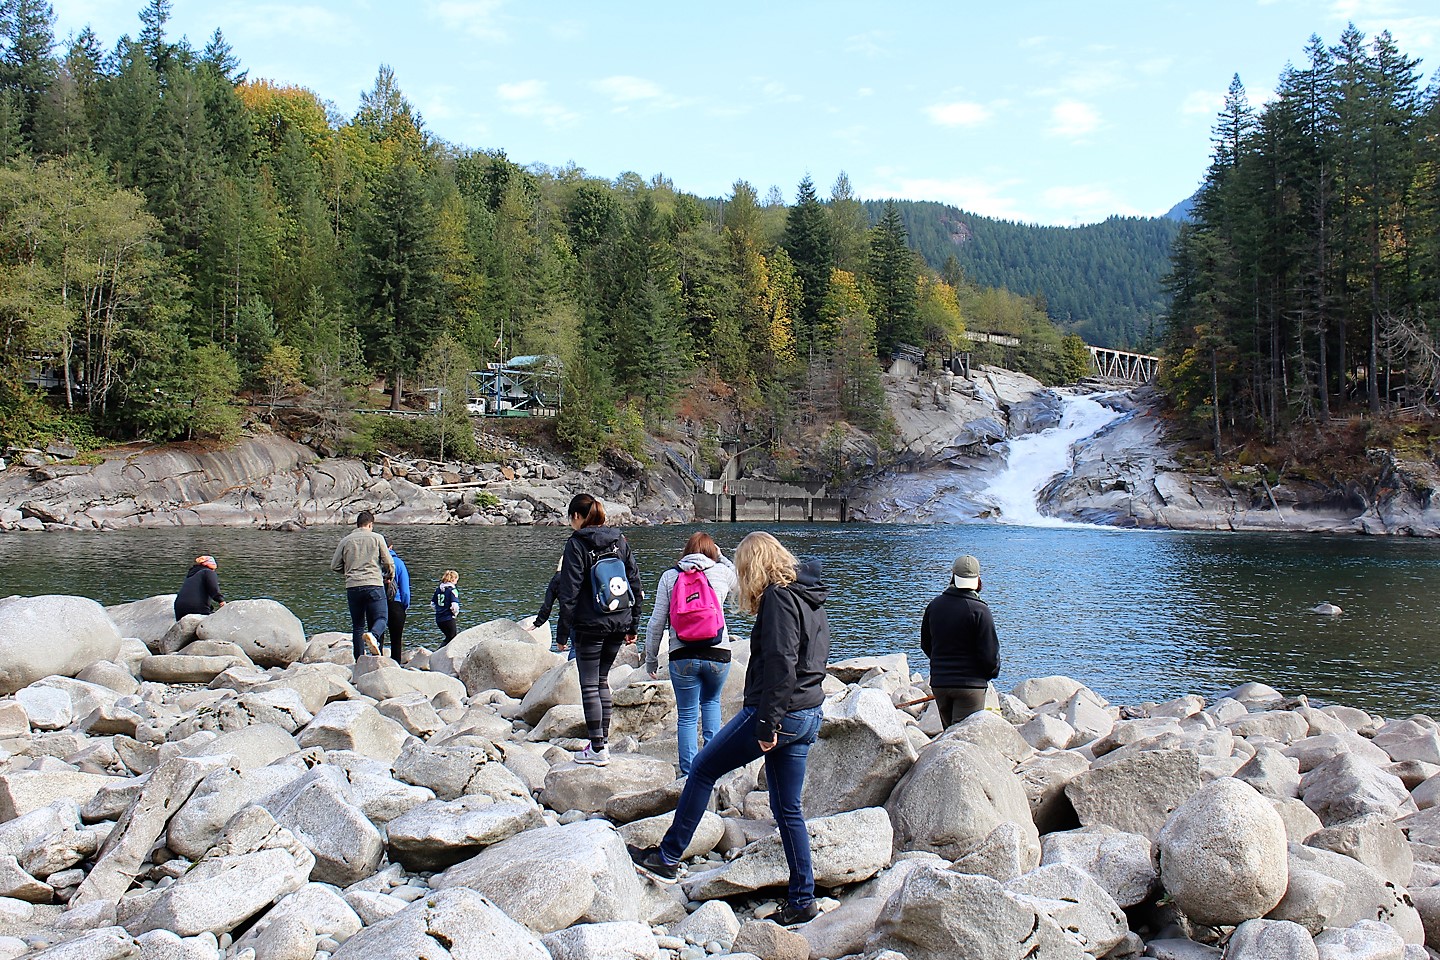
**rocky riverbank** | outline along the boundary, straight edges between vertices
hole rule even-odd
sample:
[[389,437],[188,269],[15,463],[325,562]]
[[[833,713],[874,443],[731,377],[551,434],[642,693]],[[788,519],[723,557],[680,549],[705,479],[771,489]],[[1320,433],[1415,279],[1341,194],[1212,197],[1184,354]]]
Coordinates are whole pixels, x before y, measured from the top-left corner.
[[[787,873],[757,765],[726,776],[697,834],[680,884],[663,884],[631,865],[624,844],[651,845],[667,825],[677,797],[674,697],[668,681],[650,681],[632,655],[611,674],[616,706],[609,767],[572,763],[583,729],[574,663],[551,652],[547,632],[500,620],[468,630],[436,653],[418,652],[404,667],[374,656],[352,663],[347,635],[313,634],[273,600],[234,601],[212,616],[172,622],[169,596],[108,608],[77,596],[0,599],[0,958],[343,960],[422,957],[462,960],[804,960],[1082,960],[1086,958],[1424,960],[1440,942],[1440,727],[1429,717],[1390,719],[1249,683],[1220,696],[1118,706],[1067,677],[1030,678],[991,698],[992,708],[942,732],[930,705],[905,705],[928,692],[902,654],[831,663],[820,739],[812,749],[804,799],[824,913],[790,930],[769,922]],[[741,643],[726,691],[726,716],[735,712],[747,652]]]

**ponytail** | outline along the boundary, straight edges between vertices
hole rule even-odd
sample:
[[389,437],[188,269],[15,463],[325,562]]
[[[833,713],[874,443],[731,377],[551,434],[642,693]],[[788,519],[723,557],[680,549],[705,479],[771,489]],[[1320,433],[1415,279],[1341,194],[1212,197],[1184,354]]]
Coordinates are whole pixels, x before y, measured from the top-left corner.
[[583,493],[575,496],[570,502],[568,508],[568,516],[581,518],[581,528],[605,525],[606,517],[603,506],[599,500],[589,494]]

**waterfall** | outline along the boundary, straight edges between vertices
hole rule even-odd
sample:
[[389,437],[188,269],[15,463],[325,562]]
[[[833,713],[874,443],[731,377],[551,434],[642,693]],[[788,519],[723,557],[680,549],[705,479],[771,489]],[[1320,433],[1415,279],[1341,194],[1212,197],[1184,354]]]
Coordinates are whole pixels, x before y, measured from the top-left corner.
[[1042,515],[1038,510],[1037,495],[1052,480],[1072,468],[1072,447],[1124,415],[1097,402],[1094,395],[1077,396],[1061,395],[1064,413],[1058,425],[1039,432],[1014,438],[1006,442],[1006,465],[989,487],[979,493],[977,499],[995,506],[999,522],[1027,526],[1064,526],[1066,521]]

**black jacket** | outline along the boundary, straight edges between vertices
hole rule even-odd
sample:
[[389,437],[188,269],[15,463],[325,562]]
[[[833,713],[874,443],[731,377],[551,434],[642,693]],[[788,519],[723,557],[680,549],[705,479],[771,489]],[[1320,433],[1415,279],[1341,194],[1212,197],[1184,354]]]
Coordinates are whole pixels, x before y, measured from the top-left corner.
[[998,640],[989,607],[974,590],[961,590],[951,586],[931,601],[925,611],[921,628],[921,648],[931,661],[930,683],[932,687],[951,687],[974,688],[985,687],[999,672]]
[[[566,543],[558,576],[556,595],[560,610],[559,626],[570,630],[592,634],[638,634],[643,596],[639,575],[626,540],[617,528],[606,526],[584,527],[574,532]],[[593,602],[589,578],[591,554],[606,551],[614,548],[623,562],[635,602],[630,608],[607,612],[597,610]]]
[[195,563],[187,573],[186,578],[174,601],[174,611],[177,620],[188,614],[208,614],[211,610],[210,604],[212,600],[217,604],[223,602],[224,598],[220,591],[216,571],[205,565]]
[[830,645],[828,619],[823,606],[829,590],[821,581],[819,562],[808,562],[799,567],[797,582],[786,586],[769,586],[762,596],[751,637],[751,657],[745,678],[744,705],[756,710],[756,737],[762,742],[773,738],[785,713],[821,705],[824,699],[822,684],[825,677]]

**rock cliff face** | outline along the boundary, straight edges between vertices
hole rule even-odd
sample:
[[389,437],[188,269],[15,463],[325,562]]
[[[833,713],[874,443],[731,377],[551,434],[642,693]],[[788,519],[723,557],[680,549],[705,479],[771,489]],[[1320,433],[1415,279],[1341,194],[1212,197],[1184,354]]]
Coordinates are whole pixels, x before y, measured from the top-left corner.
[[54,463],[37,466],[12,465],[0,473],[0,529],[113,529],[180,526],[255,526],[268,528],[347,523],[362,509],[370,509],[382,524],[498,524],[562,523],[569,498],[582,490],[601,496],[619,522],[658,522],[688,517],[693,507],[688,488],[670,469],[626,474],[602,465],[577,472],[519,449],[504,462],[476,465],[425,464],[425,468],[368,466],[357,459],[322,458],[303,445],[279,435],[259,433],[222,450],[198,451],[166,446],[110,456],[94,466]]

